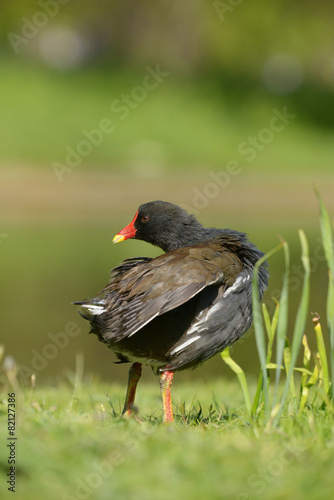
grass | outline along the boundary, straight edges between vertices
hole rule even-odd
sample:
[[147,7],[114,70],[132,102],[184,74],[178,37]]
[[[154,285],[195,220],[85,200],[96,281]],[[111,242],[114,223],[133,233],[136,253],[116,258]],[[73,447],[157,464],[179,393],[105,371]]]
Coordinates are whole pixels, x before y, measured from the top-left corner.
[[[256,263],[253,275],[252,286],[253,320],[258,353],[261,368],[254,400],[252,406],[250,400],[247,380],[243,371],[231,358],[228,349],[221,353],[222,358],[236,374],[239,380],[247,409],[252,418],[256,418],[260,409],[264,409],[267,426],[279,426],[279,421],[288,401],[294,411],[302,410],[307,403],[312,409],[325,407],[334,414],[333,397],[333,364],[334,341],[333,333],[334,319],[333,299],[334,243],[333,225],[327,210],[316,187],[315,192],[318,199],[320,211],[320,223],[322,238],[322,243],[328,267],[327,320],[328,338],[328,354],[325,344],[319,315],[315,312],[313,318],[317,347],[317,352],[311,368],[310,364],[311,354],[308,343],[308,339],[304,332],[309,314],[310,278],[311,273],[308,242],[304,231],[299,230],[299,235],[302,253],[301,257],[304,273],[301,295],[292,332],[291,346],[287,337],[289,305],[288,293],[289,269],[290,258],[288,244],[283,242],[265,255]],[[258,274],[260,266],[283,247],[286,267],[284,275],[281,295],[271,318],[265,304],[260,305],[258,283]],[[283,390],[279,396],[280,377],[284,369],[286,374]],[[300,385],[297,392],[294,376],[296,370],[301,373]],[[303,367],[298,367],[297,362],[300,352],[303,345]],[[275,372],[275,382],[273,390],[270,384],[270,372],[273,368]],[[273,347],[276,334],[276,363],[272,363]],[[327,367],[330,363],[331,370]]]
[[[284,415],[279,430],[266,431],[259,420],[255,426],[250,424],[236,384],[219,380],[209,386],[202,383],[175,385],[173,389],[174,402],[177,406],[175,426],[162,426],[158,384],[139,386],[138,402],[140,406],[141,422],[134,420],[126,421],[119,418],[125,388],[114,384],[110,386],[99,382],[81,383],[65,382],[54,388],[29,388],[17,393],[17,498],[26,500],[44,498],[52,499],[110,498],[133,499],[174,498],[233,498],[300,499],[327,498],[332,488],[332,471],[334,464],[334,436],[332,415],[326,411],[312,411],[306,409],[298,415]],[[1,404],[1,436],[7,436],[7,415],[6,394],[2,394]],[[7,450],[2,439],[0,454],[0,460],[3,478],[1,488],[5,495],[4,474],[7,470]]]

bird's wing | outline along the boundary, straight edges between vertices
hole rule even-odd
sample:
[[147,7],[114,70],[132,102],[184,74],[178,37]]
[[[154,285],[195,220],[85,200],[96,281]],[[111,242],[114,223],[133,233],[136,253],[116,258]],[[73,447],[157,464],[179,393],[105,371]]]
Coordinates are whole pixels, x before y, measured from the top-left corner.
[[[104,335],[106,339],[117,341],[133,335],[157,316],[176,308],[188,301],[207,286],[224,282],[229,279],[224,271],[226,267],[226,258],[222,259],[222,254],[214,249],[199,246],[181,248],[160,256],[148,262],[144,262],[113,278],[103,291],[106,301],[105,312],[108,328]],[[236,257],[229,253],[230,258],[234,259],[235,275],[240,271],[240,262]]]
[[111,270],[111,278],[115,278],[122,275],[127,271],[141,264],[149,262],[153,259],[149,257],[132,257],[134,258],[129,258],[122,261],[121,264]]
[[[109,285],[101,291],[97,297],[90,298],[79,301],[72,302],[72,304],[81,306],[78,312],[82,316],[86,319],[91,321],[92,319],[94,322],[94,317],[99,316],[106,311],[106,295],[105,291]],[[121,264],[111,270],[111,279],[110,284],[114,283],[124,275],[127,272],[137,266],[151,261],[153,259],[149,257],[135,257],[133,258],[129,258],[122,261]]]

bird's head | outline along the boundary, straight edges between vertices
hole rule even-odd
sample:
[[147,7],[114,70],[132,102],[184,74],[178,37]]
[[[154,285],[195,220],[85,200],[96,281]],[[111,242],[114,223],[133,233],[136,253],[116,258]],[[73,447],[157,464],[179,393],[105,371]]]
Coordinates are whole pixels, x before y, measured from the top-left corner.
[[138,209],[132,221],[114,237],[113,242],[116,243],[129,239],[137,239],[142,240],[157,246],[167,252],[176,248],[194,244],[202,238],[203,227],[196,219],[193,215],[189,214],[182,208],[169,202],[159,201],[153,201],[141,205]]

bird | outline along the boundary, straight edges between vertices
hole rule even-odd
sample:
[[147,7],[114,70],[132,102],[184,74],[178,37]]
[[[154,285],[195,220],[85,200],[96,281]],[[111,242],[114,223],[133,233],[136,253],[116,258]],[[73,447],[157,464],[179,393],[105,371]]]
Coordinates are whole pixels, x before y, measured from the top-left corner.
[[[113,243],[119,243],[129,239],[143,240],[162,249],[164,253],[154,258],[146,257],[127,258],[111,271],[109,282],[96,297],[73,303],[80,306],[78,313],[91,324],[91,331],[116,354],[119,363],[132,362],[122,415],[129,416],[135,413],[134,401],[137,385],[142,373],[142,364],[150,366],[155,374],[159,375],[164,423],[174,422],[170,387],[175,372],[197,366],[240,339],[252,324],[252,276],[255,264],[264,255],[247,237],[245,233],[229,229],[206,228],[196,218],[181,207],[165,201],[156,200],[140,205],[132,221],[113,238]],[[259,268],[258,279],[260,300],[268,285],[268,266],[265,261]]]

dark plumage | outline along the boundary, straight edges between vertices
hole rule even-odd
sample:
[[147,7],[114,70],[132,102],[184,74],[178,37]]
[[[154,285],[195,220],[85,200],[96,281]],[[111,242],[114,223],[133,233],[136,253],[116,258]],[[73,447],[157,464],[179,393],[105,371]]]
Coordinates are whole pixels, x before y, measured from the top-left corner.
[[[115,352],[121,362],[135,361],[130,373],[129,385],[124,411],[130,414],[136,385],[140,376],[141,362],[150,366],[161,375],[161,385],[164,407],[164,421],[173,420],[169,390],[173,372],[187,368],[194,367],[235,342],[248,330],[252,321],[251,298],[251,281],[254,265],[263,254],[247,238],[245,234],[227,229],[204,228],[195,218],[176,205],[160,201],[141,204],[132,222],[114,237],[115,242],[130,238],[140,239],[158,246],[167,252],[154,259],[140,257],[126,260],[112,271],[110,281],[97,298],[79,302],[81,306],[80,314],[91,323],[93,332]],[[267,266],[262,264],[259,274],[259,287],[261,299],[268,282]]]

